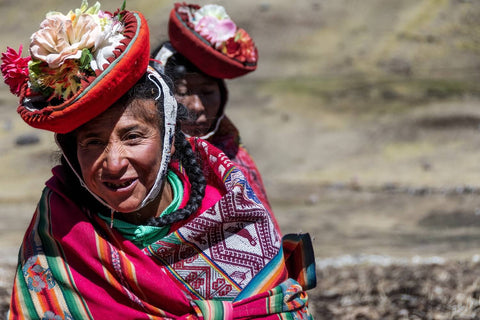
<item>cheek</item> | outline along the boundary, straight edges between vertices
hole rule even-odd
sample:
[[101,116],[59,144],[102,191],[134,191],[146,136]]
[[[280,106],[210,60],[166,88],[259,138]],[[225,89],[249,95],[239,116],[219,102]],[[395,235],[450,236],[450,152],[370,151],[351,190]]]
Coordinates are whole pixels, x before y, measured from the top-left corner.
[[149,172],[151,176],[156,176],[158,170],[160,166],[161,161],[162,153],[161,143],[157,142],[146,145],[139,150],[135,150],[136,158],[140,161],[141,165],[145,171]]
[[220,102],[221,104],[220,96],[212,96],[214,97],[210,97],[207,101],[209,107],[207,108],[207,112],[210,116],[211,117],[215,117],[217,114],[220,108]]
[[91,176],[95,170],[96,166],[98,166],[99,156],[90,153],[86,153],[81,151],[77,151],[78,162],[79,162],[81,172],[78,174],[81,174],[84,180],[87,181]]
[[162,155],[161,148],[157,146],[150,146],[146,148],[145,148],[143,153],[145,156],[146,164],[149,166],[160,164]]

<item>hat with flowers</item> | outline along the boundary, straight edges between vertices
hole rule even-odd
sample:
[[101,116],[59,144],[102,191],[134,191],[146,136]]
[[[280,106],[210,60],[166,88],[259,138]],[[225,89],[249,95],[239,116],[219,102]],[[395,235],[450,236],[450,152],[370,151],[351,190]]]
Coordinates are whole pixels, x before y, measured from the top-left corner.
[[66,14],[55,12],[48,12],[45,19],[40,25],[40,29],[32,35],[29,50],[30,56],[22,57],[22,46],[16,51],[10,47],[2,54],[0,67],[5,81],[12,93],[20,97],[18,112],[26,123],[34,127],[60,133],[70,132],[103,112],[131,88],[145,72],[149,59],[149,31],[145,18],[138,12],[125,10],[124,5],[114,13],[100,10],[100,2],[89,8],[87,0],[83,0],[80,8],[71,11]]
[[205,73],[216,78],[229,79],[241,76],[256,69],[258,57],[258,52],[253,40],[245,30],[236,26],[227,13],[223,6],[211,4],[201,6],[194,4],[176,3],[170,13],[168,29],[170,41],[174,49],[184,56]]

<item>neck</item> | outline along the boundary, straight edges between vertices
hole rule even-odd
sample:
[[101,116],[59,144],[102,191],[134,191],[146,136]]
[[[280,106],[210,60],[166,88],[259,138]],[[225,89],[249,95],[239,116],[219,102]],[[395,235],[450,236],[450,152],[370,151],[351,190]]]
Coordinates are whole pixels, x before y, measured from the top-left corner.
[[150,202],[144,207],[137,211],[126,213],[115,213],[116,217],[124,221],[134,224],[138,225],[145,224],[149,219],[157,217],[168,207],[173,200],[173,190],[170,184],[166,178],[159,193],[156,199]]

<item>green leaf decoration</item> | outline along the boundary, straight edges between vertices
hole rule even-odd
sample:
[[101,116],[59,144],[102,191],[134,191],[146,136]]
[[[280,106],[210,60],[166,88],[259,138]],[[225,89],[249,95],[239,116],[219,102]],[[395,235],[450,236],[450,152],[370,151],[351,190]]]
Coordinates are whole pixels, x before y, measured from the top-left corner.
[[44,62],[40,60],[36,60],[36,61],[33,60],[29,62],[28,67],[31,73],[36,77],[38,77],[38,75],[42,73],[41,70],[41,65],[45,63]]
[[81,56],[79,60],[79,66],[82,71],[91,71],[90,62],[92,61],[93,57],[89,49],[83,47]]
[[123,14],[120,13],[123,12],[125,10],[126,6],[126,0],[124,0],[122,5],[120,9],[119,8],[118,20],[121,21],[123,20]]

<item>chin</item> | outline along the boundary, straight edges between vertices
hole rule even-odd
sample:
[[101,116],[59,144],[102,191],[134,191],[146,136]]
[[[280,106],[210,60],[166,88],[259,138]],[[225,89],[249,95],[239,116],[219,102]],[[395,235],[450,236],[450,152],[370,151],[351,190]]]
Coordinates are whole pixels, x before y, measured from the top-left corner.
[[132,213],[136,211],[137,211],[138,206],[134,206],[136,207],[131,207],[123,208],[125,207],[114,208],[116,212],[118,212],[126,214]]
[[208,133],[208,129],[201,128],[197,127],[182,127],[182,131],[191,136],[202,136]]
[[140,206],[141,202],[135,201],[123,201],[125,202],[117,203],[108,203],[110,207],[116,211],[116,212],[125,213],[127,214],[130,213],[137,211],[138,207]]

